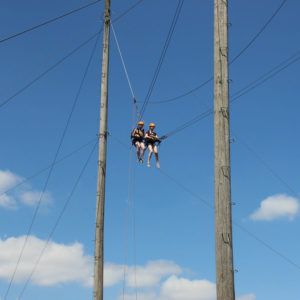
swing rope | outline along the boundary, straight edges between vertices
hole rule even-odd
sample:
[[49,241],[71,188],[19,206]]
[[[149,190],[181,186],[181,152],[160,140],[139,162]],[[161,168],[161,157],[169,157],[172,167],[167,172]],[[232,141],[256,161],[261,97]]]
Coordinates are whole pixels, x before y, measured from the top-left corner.
[[138,121],[141,117],[141,114],[140,114],[137,102],[137,99],[134,92],[133,88],[128,72],[124,59],[116,33],[112,21],[111,23],[111,27],[115,41],[117,48],[121,61],[124,71],[128,84],[131,94],[133,102],[133,103],[136,113]]
[[[133,148],[131,145],[129,153],[128,179],[128,193],[127,206],[125,214],[125,218],[124,249],[125,247],[124,254],[123,279],[122,299],[125,300],[126,286],[126,281],[128,269],[127,265],[128,261],[128,255],[129,241],[130,229],[129,231],[130,223],[130,212],[132,212],[133,239],[134,245],[134,274],[135,296],[135,300],[138,300],[136,265],[136,226],[135,213],[134,192],[135,174],[134,161],[134,157]],[[132,118],[131,122],[133,131],[133,129],[137,120],[140,120],[141,117],[137,103],[136,97],[133,88],[126,65],[124,59],[120,45],[118,40],[117,35],[112,22],[111,23],[111,27],[117,48],[121,61],[123,68],[128,84],[129,88],[132,98]]]

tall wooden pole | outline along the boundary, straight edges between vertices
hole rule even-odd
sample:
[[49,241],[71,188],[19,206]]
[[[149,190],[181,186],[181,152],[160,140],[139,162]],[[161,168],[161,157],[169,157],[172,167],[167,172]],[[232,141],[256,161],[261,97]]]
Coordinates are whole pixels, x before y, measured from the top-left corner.
[[215,227],[216,249],[216,270],[217,292],[217,300],[235,300],[234,282],[232,228],[231,197],[231,180],[230,157],[230,132],[228,90],[228,0],[215,0],[214,3],[214,37],[215,41],[214,46],[214,117],[215,177]]
[[94,300],[103,300],[104,266],[104,221],[105,199],[105,190],[106,168],[107,137],[107,120],[108,98],[108,80],[109,58],[109,48],[110,26],[110,0],[105,0],[104,26],[103,35],[103,53],[102,64],[101,95],[100,120],[99,143],[98,170],[97,193],[96,225],[95,244],[95,255],[94,278]]

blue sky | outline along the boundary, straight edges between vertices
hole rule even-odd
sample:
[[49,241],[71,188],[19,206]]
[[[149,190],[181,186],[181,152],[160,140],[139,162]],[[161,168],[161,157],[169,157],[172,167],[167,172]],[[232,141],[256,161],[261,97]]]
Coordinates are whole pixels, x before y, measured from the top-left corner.
[[[126,300],[135,299],[135,284],[140,300],[214,300],[215,267],[214,254],[214,213],[200,199],[213,204],[213,120],[211,116],[164,141],[159,149],[162,171],[134,164],[133,196],[129,200],[135,205],[128,212],[129,158],[132,100],[113,37],[111,43],[109,94],[109,120],[108,167],[105,245],[106,279],[105,300],[122,300],[124,263],[127,277],[125,284]],[[236,293],[240,300],[299,300],[300,289],[295,280],[299,277],[300,248],[297,238],[299,231],[299,153],[298,88],[299,62],[290,66],[276,76],[242,97],[231,106],[232,152],[232,182],[233,214],[235,221],[271,247],[272,251],[243,231],[234,226],[234,242]],[[16,259],[32,218],[37,200],[46,180],[47,172],[6,193],[8,189],[51,163],[94,44],[92,40],[63,63],[0,109],[1,146],[0,187],[1,230],[0,241],[0,299],[3,299]],[[95,151],[82,178],[33,278],[21,299],[93,299],[90,281],[94,242],[97,155]],[[0,44],[1,70],[0,104],[95,33],[102,27],[103,3],[101,2],[82,11],[32,32]],[[150,101],[158,101],[177,96],[193,88],[213,75],[213,0],[186,0],[157,82]],[[114,25],[136,96],[141,102],[145,97],[178,1],[146,0]],[[233,94],[299,50],[299,0],[288,0],[280,12],[255,42],[230,68],[230,89]],[[93,142],[56,166],[53,171],[17,275],[7,299],[16,299],[23,285],[93,146]],[[101,62],[101,44],[100,39],[62,147],[59,158],[97,137],[98,126]],[[87,3],[77,0],[59,1],[14,0],[0,3],[1,39]],[[230,56],[234,57],[259,30],[280,4],[280,0],[248,1],[231,0],[230,5]],[[149,104],[144,117],[146,123],[154,120],[158,134],[165,134],[212,106],[213,87],[211,83],[193,94],[174,102],[157,105]],[[116,0],[111,2],[113,18],[133,4],[133,0]],[[186,190],[166,177],[164,172],[179,181]],[[287,259],[275,255],[275,250]],[[134,278],[136,264],[137,284]]]

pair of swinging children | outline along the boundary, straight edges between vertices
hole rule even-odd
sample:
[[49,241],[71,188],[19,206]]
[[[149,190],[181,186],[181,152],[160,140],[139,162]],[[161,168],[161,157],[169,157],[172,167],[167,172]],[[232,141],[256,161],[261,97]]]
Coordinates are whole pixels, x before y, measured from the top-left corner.
[[155,124],[150,122],[149,126],[149,130],[145,132],[144,127],[144,123],[143,121],[139,121],[136,128],[132,130],[131,137],[132,143],[136,148],[137,158],[140,163],[143,163],[144,159],[144,153],[147,148],[149,151],[149,153],[147,161],[147,167],[151,167],[150,162],[153,152],[154,153],[156,160],[156,167],[160,169],[160,166],[158,154],[158,145],[161,141],[158,137],[158,136],[154,130],[155,128]]

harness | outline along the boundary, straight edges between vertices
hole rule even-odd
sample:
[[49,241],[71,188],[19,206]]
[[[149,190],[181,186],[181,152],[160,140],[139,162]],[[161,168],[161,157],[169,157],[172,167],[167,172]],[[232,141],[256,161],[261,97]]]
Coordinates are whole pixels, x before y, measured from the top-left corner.
[[[135,128],[132,132],[131,134],[132,144],[135,144],[137,142],[143,142],[144,140],[145,133],[144,129]],[[136,136],[134,135],[138,135],[138,137]]]
[[145,138],[146,144],[147,145],[153,145],[158,144],[161,142],[158,138],[158,135],[153,131],[148,130],[146,133],[147,137]]

